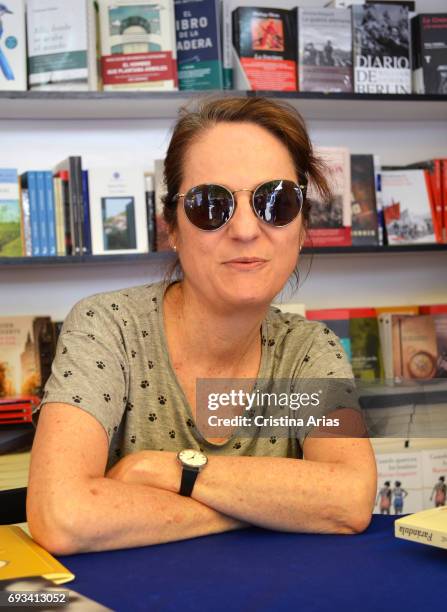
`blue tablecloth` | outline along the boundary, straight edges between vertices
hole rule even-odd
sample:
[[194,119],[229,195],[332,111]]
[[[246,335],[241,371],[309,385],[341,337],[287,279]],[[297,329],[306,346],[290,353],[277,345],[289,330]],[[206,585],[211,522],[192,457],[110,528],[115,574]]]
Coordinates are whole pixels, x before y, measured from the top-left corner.
[[201,611],[271,611],[336,612],[343,610],[362,612],[396,609],[408,612],[420,612],[431,609],[446,610],[447,550],[396,539],[393,534],[394,517],[375,516],[367,531],[359,535],[284,534],[255,528],[150,547],[60,557],[61,561],[76,574],[76,580],[69,584],[72,588],[118,611],[170,611],[174,612]]

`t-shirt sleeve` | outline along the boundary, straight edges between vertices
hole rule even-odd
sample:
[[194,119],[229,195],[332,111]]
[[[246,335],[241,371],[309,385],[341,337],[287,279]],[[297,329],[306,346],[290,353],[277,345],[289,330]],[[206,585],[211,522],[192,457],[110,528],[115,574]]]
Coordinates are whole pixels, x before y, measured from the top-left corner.
[[93,297],[81,301],[75,305],[65,320],[57,345],[56,355],[52,365],[52,372],[45,386],[43,398],[40,407],[51,402],[64,403],[80,408],[95,417],[107,433],[109,442],[114,431],[120,424],[127,400],[128,376],[128,361],[121,332],[113,311],[108,309],[108,305],[102,304],[98,298]]
[[[360,413],[352,367],[339,339],[328,327],[321,323],[312,323],[312,339],[294,382],[295,389],[310,394],[314,394],[315,401],[301,411],[301,416],[306,424],[297,430],[297,436],[302,449],[307,436],[315,427],[316,419],[334,416],[334,411],[341,408],[351,408]],[[333,433],[343,438],[343,432],[348,431],[350,416],[345,412],[345,418],[338,429],[334,426]]]

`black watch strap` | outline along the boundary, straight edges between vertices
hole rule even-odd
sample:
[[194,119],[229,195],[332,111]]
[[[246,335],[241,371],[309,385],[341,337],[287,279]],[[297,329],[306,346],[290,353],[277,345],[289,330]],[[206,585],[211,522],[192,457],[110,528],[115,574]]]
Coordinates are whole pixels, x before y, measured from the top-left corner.
[[179,494],[183,496],[191,496],[192,491],[199,472],[199,470],[195,469],[190,469],[183,467],[181,480],[181,484]]

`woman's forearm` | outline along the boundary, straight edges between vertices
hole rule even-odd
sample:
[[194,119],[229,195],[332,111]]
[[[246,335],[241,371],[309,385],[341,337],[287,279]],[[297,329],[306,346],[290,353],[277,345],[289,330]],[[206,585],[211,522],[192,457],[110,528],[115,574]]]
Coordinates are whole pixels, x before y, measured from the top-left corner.
[[106,550],[157,544],[232,530],[247,526],[240,521],[225,515],[193,499],[182,497],[175,493],[138,484],[134,484],[102,477],[71,485],[69,494],[59,490],[58,500],[47,500],[46,507],[41,507],[38,496],[31,496],[28,503],[28,521],[31,533],[36,541],[55,554],[69,554],[81,552]]

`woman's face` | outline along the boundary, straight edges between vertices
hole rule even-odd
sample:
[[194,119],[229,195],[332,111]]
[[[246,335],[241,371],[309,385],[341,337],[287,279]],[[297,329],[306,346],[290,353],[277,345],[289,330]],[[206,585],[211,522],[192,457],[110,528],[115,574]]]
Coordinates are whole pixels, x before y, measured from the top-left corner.
[[[186,283],[209,301],[224,307],[268,304],[284,286],[295,267],[299,250],[301,231],[301,214],[289,225],[279,228],[268,225],[256,217],[251,207],[251,192],[240,192],[235,195],[237,207],[230,221],[217,231],[202,231],[190,223],[185,214],[181,198],[178,207],[178,225],[172,237],[180,258]],[[255,189],[259,184],[274,179],[286,179],[298,182],[292,159],[286,147],[264,128],[251,123],[220,123],[204,132],[188,149],[184,165],[184,176],[179,193],[184,193],[194,186],[206,183],[215,183],[226,186],[232,191],[240,189]],[[249,258],[257,261],[243,262],[239,258]]]

